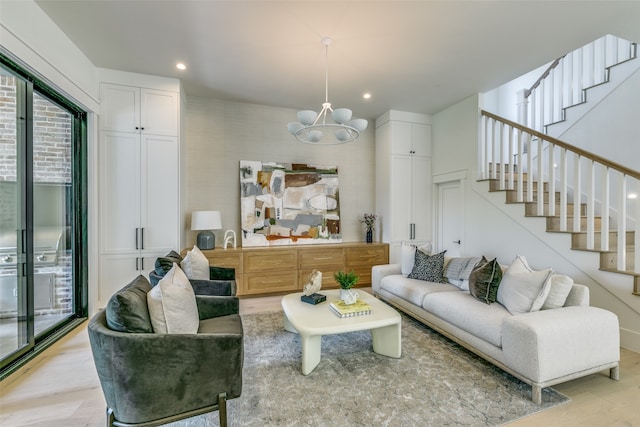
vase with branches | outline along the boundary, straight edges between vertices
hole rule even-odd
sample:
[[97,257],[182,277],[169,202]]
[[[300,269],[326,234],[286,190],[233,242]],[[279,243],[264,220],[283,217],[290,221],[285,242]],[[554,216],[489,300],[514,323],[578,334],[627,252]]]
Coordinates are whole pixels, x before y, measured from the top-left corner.
[[372,243],[373,239],[373,232],[375,228],[375,223],[377,219],[377,215],[372,213],[365,213],[362,219],[358,220],[365,226],[366,236],[366,243]]

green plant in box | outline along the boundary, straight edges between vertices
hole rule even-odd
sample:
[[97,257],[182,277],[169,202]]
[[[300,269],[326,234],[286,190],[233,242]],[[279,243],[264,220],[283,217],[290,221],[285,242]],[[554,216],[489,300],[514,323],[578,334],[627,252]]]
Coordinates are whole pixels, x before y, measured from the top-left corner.
[[339,284],[341,288],[346,290],[351,288],[359,281],[359,277],[353,270],[349,272],[339,271],[334,273],[334,278]]

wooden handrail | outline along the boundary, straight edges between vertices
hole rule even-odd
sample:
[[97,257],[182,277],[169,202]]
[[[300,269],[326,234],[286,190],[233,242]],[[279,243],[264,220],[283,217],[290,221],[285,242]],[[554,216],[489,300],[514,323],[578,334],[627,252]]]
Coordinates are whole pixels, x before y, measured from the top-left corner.
[[640,180],[640,172],[629,168],[609,160],[596,154],[590,152],[534,130],[522,125],[481,109],[481,115],[491,118],[539,138],[546,141],[575,153],[583,157],[599,163],[607,167],[618,171],[623,174],[634,178]]

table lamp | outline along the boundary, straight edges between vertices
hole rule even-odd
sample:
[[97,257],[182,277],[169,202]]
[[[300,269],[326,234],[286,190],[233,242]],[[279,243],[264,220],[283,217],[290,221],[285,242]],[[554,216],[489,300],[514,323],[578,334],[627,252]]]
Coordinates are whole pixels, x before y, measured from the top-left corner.
[[191,229],[195,231],[200,231],[197,236],[197,241],[196,245],[201,249],[215,249],[215,235],[211,230],[222,229],[221,219],[221,215],[219,211],[192,211]]

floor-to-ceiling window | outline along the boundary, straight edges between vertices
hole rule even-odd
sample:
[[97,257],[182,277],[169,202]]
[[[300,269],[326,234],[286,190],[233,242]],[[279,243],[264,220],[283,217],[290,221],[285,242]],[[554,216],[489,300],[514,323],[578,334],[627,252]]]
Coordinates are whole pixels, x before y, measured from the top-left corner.
[[87,315],[86,244],[86,113],[35,76],[0,54],[0,365],[4,374],[15,366],[47,345],[60,333]]

